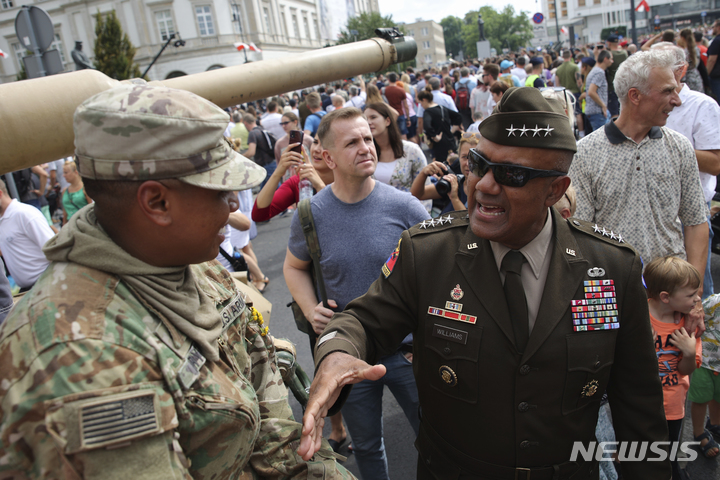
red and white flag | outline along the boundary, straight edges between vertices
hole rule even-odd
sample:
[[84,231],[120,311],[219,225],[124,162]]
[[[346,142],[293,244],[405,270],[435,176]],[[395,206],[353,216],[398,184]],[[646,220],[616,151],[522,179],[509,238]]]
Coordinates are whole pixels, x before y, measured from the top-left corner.
[[636,8],[636,11],[639,12],[646,12],[650,10],[649,4],[648,4],[646,0],[642,0]]
[[7,57],[7,54],[3,51],[0,49],[0,57],[3,58]]
[[562,27],[561,29],[561,33],[565,35],[569,35],[567,34],[569,33],[567,28],[566,27]]
[[262,52],[261,48],[260,50],[252,41],[250,44],[239,42],[238,43],[234,43],[234,45],[238,51],[241,51],[245,49],[255,52]]

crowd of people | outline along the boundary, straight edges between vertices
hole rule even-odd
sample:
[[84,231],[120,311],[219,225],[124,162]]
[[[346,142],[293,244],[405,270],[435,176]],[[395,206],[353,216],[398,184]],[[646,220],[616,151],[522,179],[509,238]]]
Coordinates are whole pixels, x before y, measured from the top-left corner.
[[[637,47],[611,34],[604,42],[559,52],[525,49],[498,57],[348,79],[222,110],[188,93],[152,86],[152,96],[126,85],[89,99],[76,112],[76,156],[13,173],[11,183],[0,182],[0,250],[9,281],[0,274],[0,313],[18,333],[0,335],[0,351],[32,351],[39,361],[34,366],[12,358],[11,379],[0,387],[0,397],[24,402],[20,411],[1,411],[0,439],[27,435],[23,448],[0,446],[0,470],[62,468],[75,473],[100,468],[107,457],[86,440],[104,427],[81,424],[79,433],[65,426],[65,416],[101,415],[95,407],[140,409],[154,419],[152,434],[124,434],[92,441],[130,455],[145,447],[144,455],[168,454],[168,470],[203,475],[220,472],[308,474],[320,465],[328,478],[350,478],[333,457],[350,438],[362,479],[389,479],[382,425],[382,393],[387,385],[418,438],[418,478],[461,478],[481,472],[507,479],[523,471],[543,477],[550,467],[558,479],[592,475],[596,464],[568,462],[573,439],[678,441],[687,397],[692,403],[692,432],[706,458],[720,455],[720,331],[711,272],[712,208],[720,166],[720,23],[713,23],[714,41],[690,29],[649,36]],[[293,423],[277,371],[268,367],[274,352],[256,313],[228,283],[225,271],[248,270],[248,281],[262,294],[270,282],[252,249],[258,224],[293,215],[283,273],[315,354],[316,376],[303,426]],[[86,141],[102,134],[92,127],[92,109],[106,110],[131,94],[143,99],[128,116],[108,114],[111,122],[142,121],[152,97],[204,106],[189,113],[215,126],[213,133],[195,133],[182,110],[169,109],[162,130],[181,128],[188,156],[205,158],[203,167],[184,160],[165,165],[142,150],[143,128],[130,140]],[[101,378],[86,397],[75,385],[93,372],[64,370],[46,385],[31,384],[24,376],[39,373],[64,347],[90,365],[101,365],[104,349],[114,352],[117,370],[134,361],[151,373],[120,386]],[[668,462],[601,462],[600,478],[668,478],[688,478],[674,459]],[[248,406],[253,433],[236,442],[226,424],[207,414],[227,400]],[[94,157],[121,163],[124,150],[154,164],[148,171],[95,166]],[[490,425],[498,435],[469,442],[479,425]],[[333,425],[326,443],[320,432],[325,414]],[[55,332],[32,344],[33,332],[40,327]],[[233,446],[236,461],[217,450],[223,441]],[[494,398],[481,396],[479,385],[496,385]],[[26,295],[17,309],[5,290]],[[286,451],[299,441],[304,462]],[[59,303],[66,290],[83,304]],[[142,230],[148,242],[140,246],[132,235]],[[36,313],[41,301],[54,315]]]

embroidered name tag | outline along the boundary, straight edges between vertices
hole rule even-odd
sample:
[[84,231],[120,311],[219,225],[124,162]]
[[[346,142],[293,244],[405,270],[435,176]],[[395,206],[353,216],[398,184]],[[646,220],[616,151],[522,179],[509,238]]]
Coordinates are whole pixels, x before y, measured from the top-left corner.
[[434,324],[432,336],[457,343],[463,344],[463,345],[467,343],[468,336],[468,332],[452,328],[437,324]]
[[458,313],[435,307],[429,306],[428,310],[428,314],[450,319],[453,320],[474,324],[476,323],[478,317],[465,314]]
[[231,300],[229,304],[224,307],[221,313],[223,332],[227,331],[230,326],[242,313],[246,306],[244,299],[242,294],[238,294],[235,298]]

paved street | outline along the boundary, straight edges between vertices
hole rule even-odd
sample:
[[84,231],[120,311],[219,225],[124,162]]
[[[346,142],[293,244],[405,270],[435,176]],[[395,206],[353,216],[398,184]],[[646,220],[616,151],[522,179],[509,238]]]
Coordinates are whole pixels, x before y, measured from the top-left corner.
[[[273,310],[270,322],[270,331],[274,336],[288,338],[297,346],[299,362],[310,376],[314,370],[307,336],[296,329],[290,308],[285,307],[292,300],[282,275],[282,267],[285,255],[291,219],[290,215],[283,218],[275,218],[271,222],[258,226],[259,235],[253,243],[262,270],[271,280],[264,296],[273,303]],[[396,480],[411,480],[415,478],[417,455],[413,445],[414,435],[402,411],[395,402],[393,397],[387,390],[384,399],[384,426],[386,447],[391,479]],[[702,454],[698,454],[698,459],[690,464],[687,470],[693,480],[717,480],[720,476],[720,462],[704,458]],[[714,254],[713,267],[713,275],[716,285],[720,285],[720,257]],[[347,447],[341,452],[349,457],[344,465],[356,475],[360,475],[352,455],[348,455]],[[688,407],[688,416],[685,423],[683,440],[692,440]],[[297,420],[302,416],[301,408],[291,395],[291,404]],[[326,424],[326,437],[329,432],[329,422]]]

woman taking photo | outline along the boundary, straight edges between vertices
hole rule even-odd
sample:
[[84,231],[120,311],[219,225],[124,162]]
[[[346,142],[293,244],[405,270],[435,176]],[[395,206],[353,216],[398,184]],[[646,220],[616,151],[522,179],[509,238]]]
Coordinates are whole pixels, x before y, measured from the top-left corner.
[[376,180],[394,187],[399,190],[409,192],[415,179],[419,173],[427,164],[425,157],[420,147],[414,143],[402,140],[398,126],[389,106],[383,103],[371,103],[366,106],[365,113],[371,132],[376,143],[378,162],[374,176]]
[[453,133],[458,130],[462,122],[462,118],[459,113],[448,109],[435,103],[432,91],[428,87],[418,94],[418,99],[424,110],[423,119],[423,126],[424,132],[429,140],[432,141],[432,152],[436,161],[443,162],[447,159],[449,152],[456,150],[456,144]]
[[[285,150],[281,156],[276,169],[257,196],[252,211],[252,219],[256,222],[267,221],[300,200],[300,190],[299,181],[308,178],[315,193],[333,182],[333,173],[322,158],[322,147],[319,140],[316,136],[310,147],[310,158],[308,162],[304,161],[305,155],[292,151],[291,148],[296,147],[299,143],[290,144]],[[293,166],[296,172],[278,188],[277,186],[287,170]]]
[[[293,112],[287,112],[282,115],[280,124],[286,134],[277,140],[274,149],[275,158],[278,164],[280,163],[280,159],[283,151],[289,144],[289,132],[293,130],[300,130],[298,117]],[[310,149],[312,142],[312,137],[306,135],[303,139],[304,148]]]

